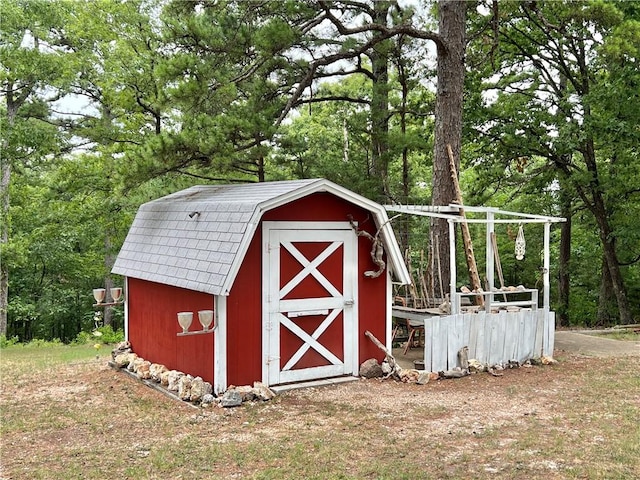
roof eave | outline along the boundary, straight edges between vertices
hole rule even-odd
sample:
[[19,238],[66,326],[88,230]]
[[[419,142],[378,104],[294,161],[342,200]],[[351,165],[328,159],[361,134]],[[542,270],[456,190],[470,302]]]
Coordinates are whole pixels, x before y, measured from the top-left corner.
[[379,204],[325,179],[319,179],[289,192],[259,203],[256,207],[248,224],[243,238],[222,288],[220,294],[228,296],[262,217],[264,213],[273,209],[314,193],[327,192],[349,201],[373,213],[376,218],[376,222],[381,232],[392,274],[396,277],[396,282],[402,284],[410,284],[411,280],[385,209]]

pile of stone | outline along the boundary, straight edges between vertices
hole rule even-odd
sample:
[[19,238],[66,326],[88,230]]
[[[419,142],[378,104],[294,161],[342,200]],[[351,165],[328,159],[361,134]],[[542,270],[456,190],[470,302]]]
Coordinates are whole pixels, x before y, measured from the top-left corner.
[[254,382],[253,386],[230,386],[219,398],[220,407],[231,407],[240,406],[243,402],[258,401],[267,401],[272,399],[277,395],[265,385],[260,382]]
[[439,378],[438,373],[423,370],[399,368],[396,364],[394,368],[387,357],[381,364],[375,358],[371,358],[362,363],[359,370],[359,376],[365,378],[387,378],[392,377],[405,383],[412,383],[422,385],[426,384],[431,380]]
[[530,367],[534,365],[549,365],[557,362],[551,357],[534,358],[521,363],[515,360],[511,360],[504,364],[491,365],[482,363],[474,359],[467,360],[465,356],[467,352],[466,346],[459,353],[461,366],[446,371],[432,372],[424,370],[400,368],[392,357],[387,356],[381,364],[374,358],[368,359],[360,365],[359,376],[365,378],[393,378],[402,382],[423,385],[432,380],[461,378],[476,373],[486,372],[494,376],[502,376],[501,370],[525,367]]
[[231,407],[240,406],[243,402],[260,400],[267,401],[275,398],[275,393],[266,386],[260,382],[255,382],[253,386],[230,386],[221,396],[215,396],[211,384],[205,381],[200,376],[195,377],[176,370],[169,370],[165,365],[149,362],[133,352],[129,343],[125,341],[117,345],[112,352],[112,366],[119,369],[125,369],[156,388],[160,388],[181,400],[205,407],[213,405],[223,407]]

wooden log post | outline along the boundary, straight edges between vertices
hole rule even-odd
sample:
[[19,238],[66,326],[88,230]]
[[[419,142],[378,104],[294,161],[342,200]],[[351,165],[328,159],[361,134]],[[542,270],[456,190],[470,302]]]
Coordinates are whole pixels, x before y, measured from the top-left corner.
[[385,357],[389,365],[392,369],[391,375],[400,378],[403,369],[398,365],[392,353],[374,336],[371,332],[367,330],[365,334],[377,347],[385,353]]
[[[482,292],[482,287],[479,276],[469,228],[467,221],[460,222],[463,239],[465,254],[472,290],[476,292]],[[459,183],[453,153],[450,145],[446,145],[449,157],[451,174],[456,196],[456,201],[460,206],[460,215],[466,220],[465,212],[463,207],[462,194]],[[482,294],[475,298],[479,305],[484,305],[484,300]]]

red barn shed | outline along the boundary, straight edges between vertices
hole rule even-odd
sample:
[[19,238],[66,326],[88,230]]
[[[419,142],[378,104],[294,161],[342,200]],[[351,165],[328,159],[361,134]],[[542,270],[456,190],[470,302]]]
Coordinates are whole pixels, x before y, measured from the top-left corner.
[[[196,186],[141,205],[115,263],[113,273],[126,276],[125,333],[135,352],[145,359],[210,381],[218,394],[231,385],[242,385],[260,381],[269,386],[357,374],[361,362],[372,357],[380,359],[383,355],[364,334],[367,329],[390,347],[391,333],[392,281],[407,284],[410,279],[384,207],[325,179],[316,179],[239,185]],[[192,326],[189,334],[184,335],[177,321],[177,312],[197,312],[203,310],[214,310],[214,329],[193,334],[199,327]],[[370,273],[379,270],[371,255],[372,241],[355,233],[350,218],[360,229],[379,236],[384,247],[385,272],[375,278]]]

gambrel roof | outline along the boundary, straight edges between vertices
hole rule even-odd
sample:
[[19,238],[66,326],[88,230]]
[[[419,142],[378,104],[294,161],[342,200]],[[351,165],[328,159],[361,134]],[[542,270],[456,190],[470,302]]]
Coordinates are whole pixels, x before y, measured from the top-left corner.
[[264,212],[317,192],[328,192],[370,211],[381,231],[390,270],[399,283],[409,283],[409,276],[385,210],[382,206],[325,179],[302,180],[233,185],[217,185],[195,186],[144,204],[139,209],[112,270],[116,274],[218,295],[228,295],[255,231]]

